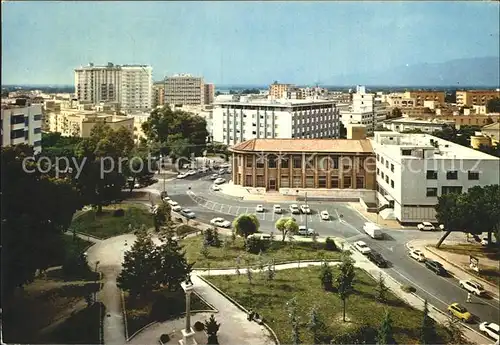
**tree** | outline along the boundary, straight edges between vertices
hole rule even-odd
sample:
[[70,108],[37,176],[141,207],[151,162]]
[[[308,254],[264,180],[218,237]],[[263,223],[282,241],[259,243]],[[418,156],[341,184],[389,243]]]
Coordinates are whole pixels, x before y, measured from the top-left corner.
[[312,331],[314,344],[319,344],[323,343],[322,340],[322,332],[324,331],[325,327],[325,326],[319,315],[316,307],[311,308],[310,316],[310,320],[308,326],[309,330]]
[[161,238],[162,244],[156,248],[160,259],[160,265],[157,271],[157,279],[160,284],[167,287],[169,291],[177,291],[180,287],[180,283],[186,280],[186,278],[190,275],[194,263],[188,263],[182,246],[179,245],[178,241],[168,237],[166,238]]
[[297,233],[298,231],[298,226],[295,220],[291,217],[284,217],[279,219],[278,219],[275,224],[276,229],[282,232],[282,241],[285,241],[287,234],[291,234],[292,235]]
[[267,271],[267,280],[269,281],[273,280],[275,276],[275,272],[271,264],[269,266],[268,264]]
[[212,345],[217,345],[219,344],[217,334],[219,330],[221,324],[217,322],[214,316],[214,314],[212,314],[210,318],[204,322],[205,326],[205,330],[208,336],[208,339],[207,344]]
[[157,271],[161,263],[161,258],[159,257],[157,249],[150,235],[144,231],[140,231],[137,235],[137,238],[130,250],[125,252],[123,268],[117,279],[118,286],[122,289],[130,292],[133,297],[146,294],[159,287]]
[[163,201],[161,203],[155,206],[153,216],[154,224],[156,232],[157,231],[159,231],[160,227],[163,226],[167,225],[171,223],[171,208],[169,204]]
[[343,123],[344,122],[339,122],[339,138],[343,139],[347,138],[347,130]]
[[240,214],[233,222],[233,228],[237,234],[244,237],[245,241],[249,235],[258,232],[260,225],[260,223],[258,219],[255,214]]
[[449,339],[448,344],[452,345],[457,344],[467,344],[469,343],[465,337],[463,333],[462,328],[460,324],[460,322],[456,317],[452,317],[447,320],[445,327],[446,325],[446,330],[448,334]]
[[353,291],[353,281],[355,276],[354,265],[354,260],[350,257],[350,253],[348,251],[344,251],[341,258],[341,262],[338,267],[339,271],[335,279],[337,292],[343,303],[343,321],[346,321],[345,317],[346,307],[346,301],[348,297]]
[[394,118],[398,118],[402,117],[402,113],[401,109],[400,109],[396,107],[394,108],[393,108],[389,117],[390,119]]
[[493,124],[494,122],[492,118],[490,117],[489,116],[486,120],[486,125]]
[[390,316],[390,311],[386,310],[383,321],[378,330],[377,339],[377,344],[382,345],[390,344],[394,344],[396,343],[394,337],[392,323],[391,314]]
[[383,277],[381,271],[379,274],[379,278],[378,278],[376,290],[377,294],[377,299],[382,302],[385,302],[387,298],[388,287],[386,286],[385,281]]
[[295,344],[300,344],[300,336],[298,324],[299,324],[299,317],[297,314],[297,302],[295,297],[294,296],[291,300],[287,301],[286,306],[288,310],[288,314],[292,327],[292,344],[297,345]]
[[420,338],[420,344],[434,344],[436,341],[436,332],[434,320],[431,319],[429,315],[428,303],[425,299],[424,304],[423,317],[422,322]]
[[323,287],[325,291],[331,291],[333,286],[333,274],[331,268],[328,264],[327,262],[323,262],[321,266],[320,275],[320,280]]
[[500,97],[498,97],[488,100],[486,107],[488,113],[496,113],[500,112]]
[[487,145],[483,145],[481,144],[478,149],[480,151],[485,153],[496,157],[500,157],[500,144],[498,143],[494,144],[496,145],[490,145],[492,146]]
[[83,206],[83,201],[78,192],[68,179],[56,178],[41,172],[36,167],[36,163],[29,160],[25,167],[33,172],[23,169],[23,160],[34,155],[33,147],[23,144],[14,146],[2,147],[1,152],[2,208],[1,218],[2,240],[1,252],[2,256],[2,293],[4,297],[9,296],[17,288],[33,280],[37,269],[44,270],[52,264],[53,258],[64,256],[62,241],[63,234],[70,226],[74,213]]
[[246,271],[247,278],[249,282],[250,286],[252,284],[253,276],[252,270],[251,270],[250,266],[247,266]]

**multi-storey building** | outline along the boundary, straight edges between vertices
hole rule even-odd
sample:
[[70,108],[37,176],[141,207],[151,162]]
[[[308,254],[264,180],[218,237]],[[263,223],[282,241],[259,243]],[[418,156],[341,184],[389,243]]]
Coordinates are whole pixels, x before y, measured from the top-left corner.
[[437,119],[447,121],[453,121],[455,126],[455,127],[466,126],[483,126],[495,122],[499,121],[500,117],[498,114],[494,115],[441,115],[437,116],[433,114],[422,114],[417,117],[422,120],[432,120]]
[[151,109],[152,99],[152,67],[145,65],[116,65],[109,63],[105,66],[95,66],[92,63],[87,66],[75,69],[75,89],[76,97],[79,101],[83,101],[98,104],[102,102],[109,103],[117,103],[124,112],[135,111],[142,111]]
[[339,117],[335,102],[330,101],[316,100],[272,100],[252,99],[248,97],[241,97],[239,101],[219,101],[214,103],[212,127],[213,133],[213,140],[231,145],[255,138],[337,138],[339,134]]
[[497,184],[500,179],[499,158],[426,134],[405,134],[393,132],[376,132],[372,144],[377,158],[376,169],[379,205],[392,209],[396,219],[402,223],[415,223],[423,221],[436,222],[435,206],[438,202],[438,197],[444,194],[466,192],[470,187]]
[[152,88],[153,88],[152,92],[153,96],[152,104],[152,108],[161,107],[165,104],[165,84],[162,80],[162,82],[157,82],[153,84]]
[[178,74],[165,79],[165,104],[182,105],[200,105],[204,104],[205,97],[204,82],[203,77],[196,77],[189,74]]
[[208,83],[204,84],[204,103],[202,104],[208,105],[212,104],[214,102],[215,94],[215,87],[213,83]]
[[426,133],[432,133],[437,130],[442,130],[444,127],[449,126],[454,127],[455,124],[454,121],[448,121],[436,119],[432,120],[420,120],[408,118],[396,118],[386,120],[382,123],[383,127],[395,132],[403,132],[413,130],[419,130]]
[[41,140],[42,114],[42,108],[41,104],[31,104],[25,100],[20,100],[13,104],[2,104],[1,113],[1,147],[21,144],[32,145],[36,154],[42,151]]
[[417,90],[407,91],[404,94],[404,98],[409,99],[415,99],[415,106],[424,106],[424,101],[435,101],[441,104],[445,103],[445,91],[437,91]]
[[356,140],[352,139],[252,139],[229,148],[233,155],[233,183],[245,187],[264,188],[269,191],[280,191],[284,193],[283,189],[306,189],[313,188],[347,190],[375,190],[375,163],[374,154],[369,140],[365,139]]
[[500,89],[495,90],[476,90],[456,91],[456,102],[458,106],[486,106],[488,101],[495,98],[500,98]]
[[287,93],[290,89],[296,87],[292,84],[281,84],[276,81],[274,83],[269,86],[269,97],[274,100],[279,99],[287,98]]

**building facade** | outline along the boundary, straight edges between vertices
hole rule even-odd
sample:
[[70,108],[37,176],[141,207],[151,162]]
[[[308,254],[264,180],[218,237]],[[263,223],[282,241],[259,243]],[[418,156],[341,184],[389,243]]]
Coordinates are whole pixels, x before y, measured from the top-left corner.
[[96,104],[103,103],[118,103],[123,112],[134,111],[141,111],[150,110],[152,105],[152,67],[145,65],[116,65],[109,63],[105,66],[95,66],[92,63],[87,66],[81,67],[75,69],[75,94],[78,101]]
[[496,122],[500,119],[500,115],[454,115],[441,115],[437,116],[432,114],[423,114],[418,116],[419,119],[424,120],[432,120],[437,119],[445,121],[454,121],[455,127],[466,126],[482,126]]
[[456,91],[456,102],[458,106],[470,106],[468,107],[477,106],[486,106],[488,101],[495,98],[500,98],[500,90],[468,90],[464,91]]
[[210,105],[214,102],[215,94],[215,85],[212,83],[206,83],[208,84],[204,84],[204,105]]
[[248,97],[242,97],[238,100],[214,102],[212,128],[214,141],[232,145],[255,138],[337,138],[339,134],[339,115],[335,103],[331,101],[308,100],[272,100],[252,99]]
[[233,155],[233,184],[247,187],[264,188],[268,191],[278,191],[282,189],[304,189],[313,188],[346,190],[344,189],[375,190],[375,160],[373,150],[369,140],[339,139],[252,139],[229,148]]
[[184,105],[203,105],[205,97],[204,91],[204,82],[202,77],[197,77],[187,74],[180,74],[165,78],[165,104]]
[[42,104],[35,104],[31,105],[28,103],[26,104],[2,104],[1,113],[1,147],[21,144],[32,145],[36,154],[42,151],[41,141],[42,113]]
[[289,89],[294,88],[294,84],[281,84],[277,82],[275,82],[269,86],[269,97],[274,100],[277,99],[282,99],[287,97],[287,93]]
[[153,84],[153,88],[152,93],[153,95],[152,108],[161,107],[166,104],[165,103],[165,83],[163,82],[158,82]]
[[473,186],[484,186],[492,184],[498,184],[500,159],[482,152],[425,134],[405,134],[393,132],[376,132],[372,143],[376,158],[376,177],[379,195],[379,205],[390,208],[394,214],[395,218],[402,223],[415,223],[423,221],[436,222],[436,216],[435,206],[438,202],[438,197],[444,194],[465,192]]
[[453,128],[455,124],[454,121],[448,121],[435,119],[431,121],[420,120],[408,118],[397,118],[383,121],[383,127],[391,131],[398,132],[402,132],[414,130],[419,130],[425,133],[432,133],[437,130],[441,130],[447,126],[452,126]]
[[445,103],[445,91],[437,91],[417,90],[407,91],[404,94],[404,98],[409,99],[415,99],[415,106],[424,106],[424,101],[434,101],[441,105]]

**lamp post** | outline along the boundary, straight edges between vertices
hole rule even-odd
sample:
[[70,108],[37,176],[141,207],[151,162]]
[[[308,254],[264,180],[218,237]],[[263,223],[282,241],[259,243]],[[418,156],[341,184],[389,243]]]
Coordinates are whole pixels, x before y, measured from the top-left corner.
[[186,299],[186,318],[185,329],[181,330],[182,335],[183,339],[179,340],[179,345],[198,345],[194,337],[194,332],[191,327],[190,322],[190,308],[191,294],[193,290],[193,284],[189,276],[188,276],[185,282],[181,282],[181,286],[185,293]]
[[[305,223],[306,229],[308,229],[308,213],[305,214],[305,220],[306,218]],[[305,205],[308,206],[307,199],[307,190],[305,193]],[[307,207],[306,209],[308,209]]]
[[[95,266],[95,270],[96,274],[95,283],[97,283],[97,276],[98,278],[97,272],[98,274],[97,270],[98,266],[100,262],[101,261],[96,261]],[[98,292],[94,291],[94,302],[96,302],[96,293]]]

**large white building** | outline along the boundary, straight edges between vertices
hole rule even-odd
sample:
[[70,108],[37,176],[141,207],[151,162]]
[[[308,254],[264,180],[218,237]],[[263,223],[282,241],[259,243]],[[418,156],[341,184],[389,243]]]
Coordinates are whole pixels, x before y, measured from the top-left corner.
[[2,147],[21,144],[33,145],[35,153],[39,153],[42,149],[41,142],[42,112],[42,104],[36,104],[30,105],[29,102],[26,104],[2,104],[1,113],[1,141]]
[[473,186],[484,186],[499,183],[500,159],[476,150],[469,148],[426,134],[405,134],[393,132],[380,132],[376,131],[372,143],[377,159],[376,168],[379,206],[386,205],[391,208],[396,219],[403,223],[414,223],[424,221],[436,221],[435,206],[438,202],[438,197],[444,194],[454,192],[465,192]]
[[337,108],[335,103],[331,101],[315,100],[276,100],[254,99],[250,97],[240,97],[239,100],[216,101],[214,105],[212,122],[213,140],[231,145],[254,138],[337,138],[339,134],[339,117]]
[[103,103],[117,103],[123,112],[138,111],[146,111],[151,109],[152,105],[152,67],[145,65],[116,65],[109,63],[105,66],[95,66],[92,63],[87,66],[81,67],[75,69],[75,94],[78,101],[96,104]]

